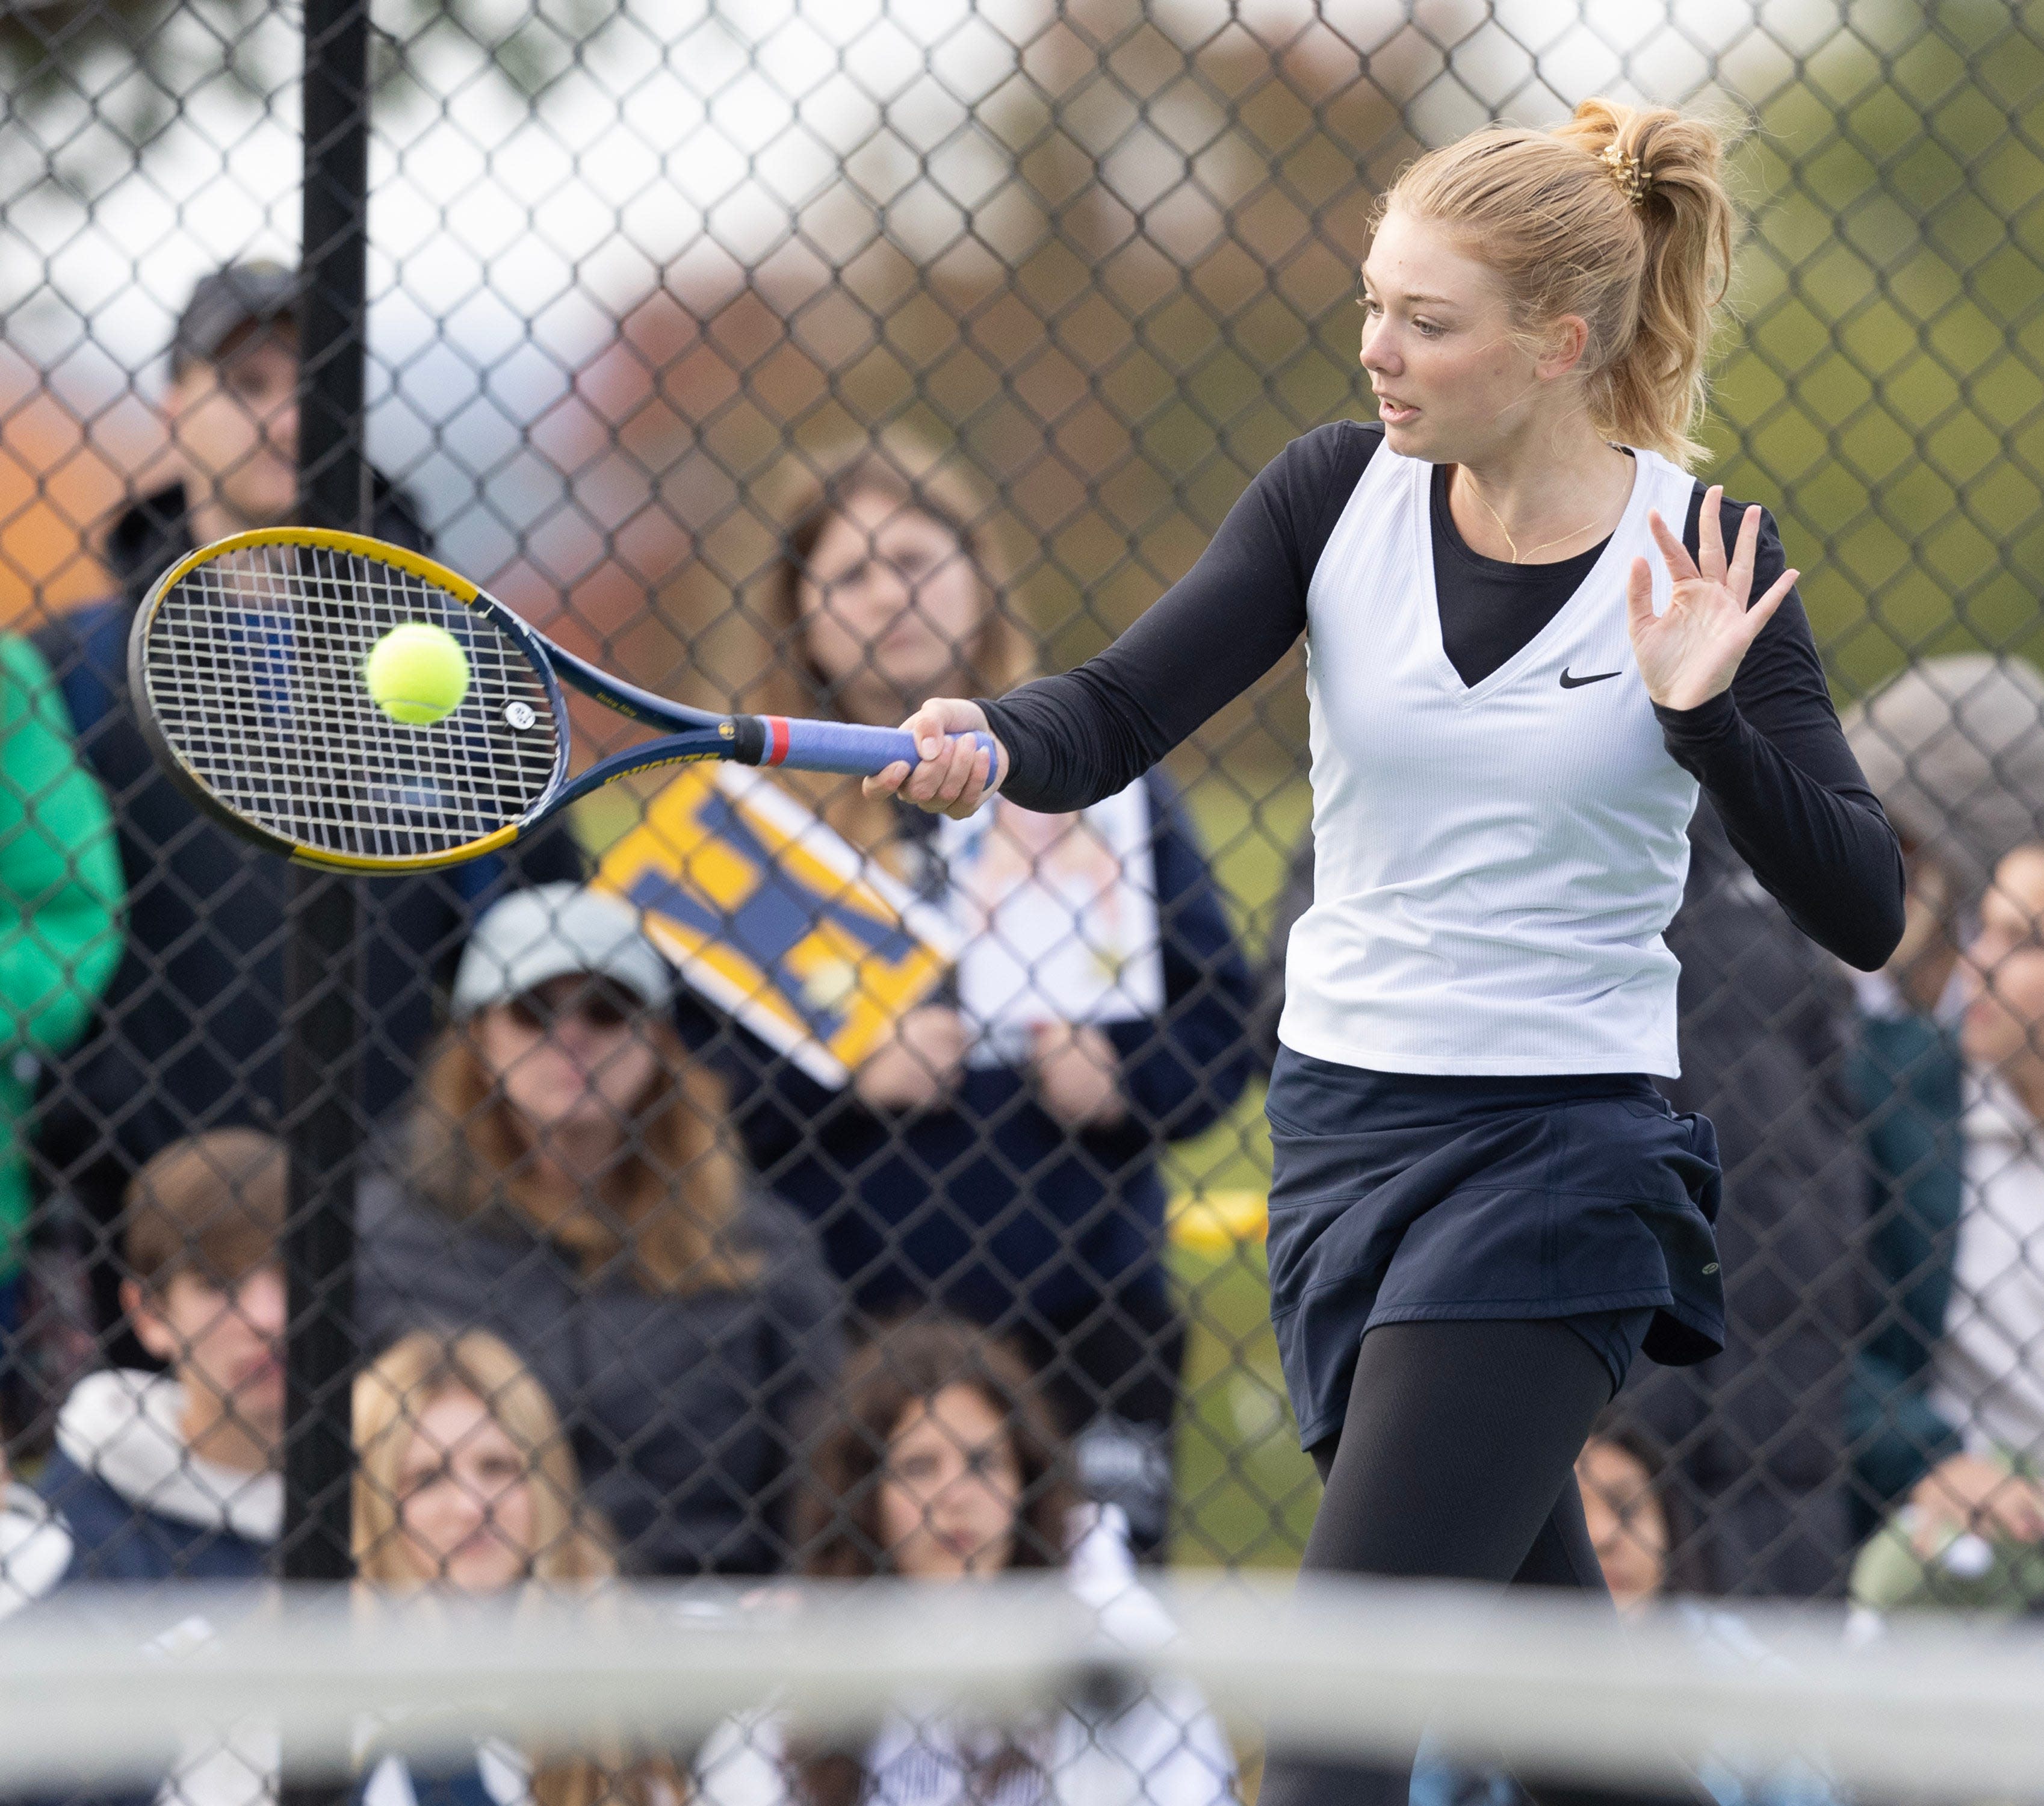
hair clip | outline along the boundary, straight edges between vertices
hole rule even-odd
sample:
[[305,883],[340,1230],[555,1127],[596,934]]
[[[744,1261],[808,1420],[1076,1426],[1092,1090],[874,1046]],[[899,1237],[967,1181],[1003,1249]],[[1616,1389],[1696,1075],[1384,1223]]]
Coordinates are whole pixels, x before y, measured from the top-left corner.
[[1637,157],[1620,149],[1615,143],[1599,153],[1599,160],[1605,165],[1612,179],[1635,210],[1642,207],[1653,185],[1653,175],[1642,167]]

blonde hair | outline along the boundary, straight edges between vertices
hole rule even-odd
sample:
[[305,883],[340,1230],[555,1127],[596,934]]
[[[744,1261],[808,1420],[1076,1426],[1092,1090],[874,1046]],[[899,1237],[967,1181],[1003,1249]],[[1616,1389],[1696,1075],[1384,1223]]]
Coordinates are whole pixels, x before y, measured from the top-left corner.
[[1712,125],[1668,109],[1638,110],[1595,98],[1581,102],[1567,123],[1548,133],[1504,126],[1483,129],[1420,158],[1402,172],[1381,207],[1453,228],[1498,275],[1519,329],[1530,332],[1564,314],[1581,317],[1589,329],[1582,361],[1591,417],[1600,433],[1619,443],[1654,450],[1689,468],[1706,454],[1691,436],[1706,406],[1705,367],[1713,313],[1728,283],[1735,214],[1722,179],[1723,144]]
[[646,1290],[678,1294],[711,1287],[733,1288],[754,1278],[759,1264],[730,1240],[743,1188],[738,1162],[718,1131],[728,1111],[723,1084],[689,1055],[668,1024],[652,1019],[638,1025],[657,1056],[655,1076],[625,1128],[620,1156],[589,1194],[563,1203],[542,1182],[531,1139],[482,1061],[468,1026],[447,1028],[426,1054],[411,1130],[409,1178],[413,1189],[455,1220],[475,1220],[501,1208],[571,1253],[590,1275],[625,1257]]
[[[608,1542],[583,1497],[578,1464],[553,1402],[536,1377],[505,1343],[488,1331],[471,1330],[451,1335],[418,1331],[402,1337],[356,1378],[352,1397],[355,1471],[352,1485],[352,1543],[359,1578],[386,1592],[412,1593],[430,1582],[408,1560],[398,1520],[405,1454],[420,1416],[433,1401],[453,1392],[474,1397],[524,1455],[532,1495],[533,1543],[527,1578],[545,1585],[588,1588],[613,1577],[617,1569]],[[688,1793],[678,1765],[665,1756],[631,1757],[606,1736],[598,1753],[535,1753],[530,1793],[537,1806],[681,1806]]]
[[453,1393],[466,1393],[483,1405],[525,1458],[533,1493],[532,1579],[559,1584],[606,1578],[616,1571],[605,1541],[590,1526],[583,1504],[578,1467],[554,1405],[543,1385],[508,1345],[488,1331],[470,1330],[451,1336],[421,1331],[404,1335],[355,1378],[352,1402],[356,1467],[353,1484],[353,1547],[359,1577],[389,1590],[409,1590],[428,1580],[409,1567],[398,1520],[404,1457],[420,1414],[436,1399]]
[[[828,686],[808,651],[800,593],[806,567],[827,526],[858,495],[875,495],[938,523],[956,538],[978,575],[982,605],[980,628],[960,663],[971,694],[998,697],[1036,674],[1032,641],[1007,606],[1014,574],[990,497],[965,469],[958,456],[909,432],[892,428],[873,437],[844,441],[818,454],[791,456],[777,478],[779,554],[766,574],[754,610],[773,640],[774,656],[744,705],[757,713],[811,716],[836,712]],[[847,841],[868,854],[880,851],[894,834],[894,812],[887,798],[866,799],[858,782],[822,774],[783,772],[779,778]]]

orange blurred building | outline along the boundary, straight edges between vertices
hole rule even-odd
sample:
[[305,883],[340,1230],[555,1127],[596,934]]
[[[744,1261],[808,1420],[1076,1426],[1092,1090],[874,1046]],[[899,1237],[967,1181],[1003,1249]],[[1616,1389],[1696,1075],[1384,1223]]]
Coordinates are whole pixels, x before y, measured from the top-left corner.
[[166,439],[156,411],[131,390],[113,387],[94,395],[44,375],[13,352],[0,348],[0,624],[33,627],[40,617],[102,594],[106,581],[95,550],[113,517],[134,496],[162,480]]

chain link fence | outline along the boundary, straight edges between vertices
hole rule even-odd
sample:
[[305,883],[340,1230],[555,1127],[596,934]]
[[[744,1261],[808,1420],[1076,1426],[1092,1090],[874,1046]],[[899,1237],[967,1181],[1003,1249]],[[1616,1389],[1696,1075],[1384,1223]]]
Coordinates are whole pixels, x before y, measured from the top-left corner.
[[[1710,1113],[1723,1139],[1731,1347],[1704,1367],[1639,1374],[1582,1470],[1619,1589],[2030,1605],[2044,1593],[2044,1240],[2034,913],[2044,896],[2044,624],[2034,595],[2044,489],[2044,13],[2029,4],[1597,0],[380,0],[374,13],[367,428],[371,531],[436,554],[605,669],[689,703],[891,722],[927,688],[1000,689],[1097,651],[1185,570],[1251,475],[1306,428],[1370,411],[1354,302],[1370,207],[1405,160],[1490,119],[1551,122],[1589,94],[1708,107],[1729,125],[1744,224],[1708,434],[1727,489],[1773,509],[1859,752],[1910,844],[1912,927],[1893,968],[1858,986],[1802,940],[1706,824],[1681,918],[1685,1106]],[[951,1572],[987,1538],[1016,1562],[1057,1561],[1078,1508],[1144,1561],[1289,1565],[1318,1497],[1278,1372],[1260,1246],[1268,1151],[1259,1109],[1284,927],[1308,881],[1303,664],[1292,659],[1212,723],[1155,780],[1076,820],[911,821],[844,783],[658,774],[592,797],[566,830],[477,866],[362,886],[353,1556],[368,1577],[496,1586],[517,1575]],[[0,1373],[17,1593],[70,1570],[138,1581],[259,1572],[282,1526],[282,1171],[287,870],[202,820],[149,761],[125,691],[126,627],[142,590],[181,550],[294,508],[299,387],[300,14],[253,0],[29,0],[0,19],[11,112],[0,140],[0,609],[6,611],[5,1109]],[[960,1462],[1023,1499],[998,1527],[886,1516]],[[593,707],[575,724],[590,755],[635,732]],[[618,896],[656,902],[647,941],[616,928]]]

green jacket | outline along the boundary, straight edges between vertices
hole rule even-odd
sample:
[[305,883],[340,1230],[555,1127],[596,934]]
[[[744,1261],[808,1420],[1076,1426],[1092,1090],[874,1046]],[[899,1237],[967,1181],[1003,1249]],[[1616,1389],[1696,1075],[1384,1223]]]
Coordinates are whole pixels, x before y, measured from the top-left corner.
[[1962,1194],[1961,1058],[1954,1033],[1924,1016],[1862,1020],[1852,1068],[1863,1113],[1862,1135],[1873,1189],[1869,1250],[1877,1289],[1870,1337],[1858,1354],[1848,1388],[1846,1424],[1859,1482],[1854,1502],[1862,1536],[1933,1466],[1959,1448],[1959,1433],[1933,1409],[1927,1396],[1931,1357],[1945,1331]]
[[73,728],[56,682],[40,653],[23,638],[0,634],[0,1283],[15,1270],[31,1198],[24,1132],[40,1062],[64,1053],[81,1038],[122,952],[123,877],[106,795],[75,755]]

